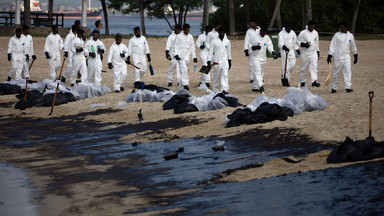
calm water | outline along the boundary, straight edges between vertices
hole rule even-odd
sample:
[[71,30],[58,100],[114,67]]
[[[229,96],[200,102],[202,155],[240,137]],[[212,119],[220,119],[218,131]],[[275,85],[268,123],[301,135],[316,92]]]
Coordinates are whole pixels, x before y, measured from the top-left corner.
[[[140,25],[140,18],[137,16],[119,16],[109,15],[108,19],[109,21],[109,28],[110,34],[133,34],[133,28]],[[169,35],[171,31],[167,23],[164,19],[160,19],[154,18],[153,19],[145,18],[145,23],[146,27],[147,35],[154,35],[165,36]],[[192,26],[190,32],[193,36],[197,36],[201,33],[200,31],[200,27],[202,20],[198,19],[191,19],[186,22]],[[64,27],[68,28],[72,26],[75,20],[76,19],[64,19]],[[94,29],[95,27],[94,22],[95,24],[96,19],[87,19],[87,28]],[[105,22],[103,17],[102,22],[104,25],[102,32],[103,34],[105,30]],[[169,19],[170,22],[173,26],[173,20]]]

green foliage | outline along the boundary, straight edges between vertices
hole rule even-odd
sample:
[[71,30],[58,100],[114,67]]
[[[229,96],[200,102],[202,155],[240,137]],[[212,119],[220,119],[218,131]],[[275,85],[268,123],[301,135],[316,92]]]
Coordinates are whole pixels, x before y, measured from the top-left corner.
[[[317,23],[316,28],[318,32],[336,32],[339,28],[339,22],[346,20],[350,25],[350,30],[354,12],[354,10],[357,0],[346,0],[342,1],[326,0],[312,0],[312,12],[313,20]],[[384,1],[380,0],[361,0],[356,26],[356,33],[379,34],[384,34]],[[306,2],[302,0],[283,0],[280,7],[281,17],[283,23],[288,22],[292,23],[296,32],[300,31],[305,26],[302,26],[303,20],[301,8],[301,2]],[[275,4],[275,0],[249,0],[249,5],[250,17],[256,19],[258,26],[266,26],[268,25],[273,14]],[[216,12],[210,15],[210,23],[213,23],[213,20],[219,20],[226,28],[229,24],[228,15],[228,0],[213,0],[213,4],[219,8]],[[245,14],[245,8],[240,6],[244,4],[244,0],[235,0],[235,18],[236,32],[246,32],[247,26]]]

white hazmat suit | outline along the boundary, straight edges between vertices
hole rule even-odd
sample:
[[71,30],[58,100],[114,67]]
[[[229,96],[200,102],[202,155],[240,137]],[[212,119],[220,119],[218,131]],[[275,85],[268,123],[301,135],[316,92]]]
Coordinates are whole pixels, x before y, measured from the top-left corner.
[[[81,77],[81,82],[83,83],[87,83],[88,81],[88,77],[86,65],[84,41],[80,38],[79,37],[75,37],[72,41],[71,46],[71,52],[73,53],[72,58],[72,69],[70,73],[70,81],[71,85],[75,84],[78,71],[80,71]],[[80,52],[77,52],[76,49],[84,49]]]
[[177,83],[180,83],[180,76],[179,71],[177,67],[177,61],[172,54],[173,52],[174,54],[174,42],[177,35],[173,31],[172,34],[168,37],[166,45],[165,50],[168,51],[171,56],[171,58],[168,70],[167,81],[168,83],[172,83],[174,78],[175,71],[177,71]]
[[127,66],[125,61],[123,57],[120,56],[120,54],[125,54],[125,57],[127,57],[128,50],[126,46],[122,43],[119,44],[119,45],[114,42],[109,49],[107,60],[107,64],[112,63],[113,67],[112,72],[113,70],[114,83],[114,87],[115,91],[120,91],[120,88],[127,75]]
[[15,76],[15,80],[22,79],[22,72],[24,64],[25,61],[26,63],[26,56],[25,56],[27,53],[24,41],[21,37],[17,39],[16,35],[10,38],[8,45],[8,49],[7,53],[12,55],[11,56],[11,67],[8,73],[9,78],[10,77]]
[[189,84],[188,68],[188,64],[190,61],[192,55],[192,59],[196,58],[194,40],[191,34],[188,33],[187,35],[183,32],[179,34],[178,34],[175,39],[175,49],[173,55],[174,56],[179,56],[180,60],[177,61],[178,66],[180,71],[181,81],[180,85],[183,86],[188,86]]
[[[248,53],[250,53],[251,49],[248,49],[254,45],[258,45],[255,42],[256,35],[260,32],[260,28],[258,27],[255,28],[257,29],[251,28],[249,28],[246,33],[244,40],[244,50],[248,50]],[[249,69],[249,79],[251,82],[255,80],[255,74],[254,67],[252,67],[252,59],[249,55],[248,57]]]
[[284,45],[289,49],[287,63],[286,73],[286,77],[289,81],[290,77],[290,76],[294,69],[296,62],[295,50],[298,50],[299,48],[297,44],[297,38],[296,33],[292,30],[288,33],[284,27],[279,33],[278,36],[278,46],[280,49],[281,58],[282,62],[282,77],[284,77],[285,66],[286,56],[286,51],[282,49]]
[[146,38],[143,36],[138,37],[134,36],[130,40],[128,44],[128,56],[131,56],[132,64],[133,64],[141,69],[138,69],[134,67],[133,72],[133,83],[137,82],[141,82],[140,81],[147,69],[146,54],[150,54],[150,52],[148,44]]
[[68,52],[67,63],[66,68],[63,73],[63,77],[65,78],[69,75],[70,76],[72,69],[72,58],[73,54],[70,48],[71,45],[74,38],[76,38],[76,36],[71,30],[69,34],[66,37],[64,41],[64,45],[63,50],[64,52]]
[[[274,52],[273,45],[272,41],[268,35],[266,35],[263,37],[258,33],[251,44],[249,44],[248,51],[249,49],[250,68],[251,66],[255,78],[251,85],[252,85],[252,89],[256,90],[262,87],[263,85],[264,68],[267,62],[266,49],[267,51],[267,48],[270,53]],[[256,46],[258,45],[262,47],[260,49],[252,50],[252,46]]]
[[230,41],[226,38],[224,37],[222,41],[220,38],[217,38],[212,41],[211,41],[208,59],[211,63],[212,66],[213,64],[213,73],[212,77],[213,81],[213,86],[212,90],[215,92],[222,91],[228,92],[229,88],[228,80],[228,76],[229,64],[228,60],[231,60],[231,45]]
[[29,56],[29,62],[24,61],[24,63],[22,73],[22,78],[28,78],[30,77],[29,70],[29,66],[32,61],[32,56],[34,55],[33,40],[32,36],[28,34],[26,35],[22,34],[21,37],[24,42],[24,45],[26,50],[26,54],[30,55]]
[[312,32],[308,30],[307,26],[306,29],[302,30],[298,36],[297,45],[300,46],[302,42],[303,43],[308,43],[311,45],[307,48],[305,47],[301,47],[301,52],[300,57],[301,55],[300,77],[300,81],[302,83],[306,82],[307,75],[306,70],[308,66],[311,77],[311,83],[314,83],[318,79],[317,75],[318,63],[318,57],[319,57],[317,53],[319,50],[319,36],[317,31],[313,30]]
[[61,36],[58,34],[55,34],[51,33],[47,36],[44,48],[44,52],[48,52],[49,57],[50,55],[49,64],[50,77],[54,82],[56,79],[56,72],[58,72],[61,66],[61,57],[60,52],[63,48],[63,42]]
[[[92,38],[86,42],[85,47],[85,55],[88,56],[88,81],[91,82],[94,80],[95,85],[100,85],[102,80],[101,76],[102,68],[102,62],[100,56],[99,49],[101,53],[105,51],[105,47],[103,42],[101,42],[98,38],[96,41]],[[90,53],[95,55],[91,56],[90,57]]]
[[[196,48],[200,49],[200,50],[199,54],[202,65],[207,66],[209,51],[206,45],[207,35],[205,31],[197,38],[196,43]],[[200,80],[201,83],[210,83],[211,80],[210,75],[210,74],[201,73]],[[201,50],[200,46],[204,45],[204,48],[202,49]]]
[[351,69],[351,62],[350,55],[351,51],[355,56],[357,54],[357,50],[354,37],[349,31],[346,33],[338,32],[333,36],[328,53],[328,54],[333,56],[333,71],[331,85],[331,89],[336,90],[339,78],[340,71],[342,71],[344,79],[345,89],[351,89],[351,78],[352,74]]

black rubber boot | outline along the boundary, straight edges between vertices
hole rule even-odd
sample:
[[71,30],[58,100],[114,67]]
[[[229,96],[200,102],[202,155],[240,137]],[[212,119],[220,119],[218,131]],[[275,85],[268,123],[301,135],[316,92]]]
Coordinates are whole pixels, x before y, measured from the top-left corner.
[[11,77],[8,76],[7,81],[11,81]]

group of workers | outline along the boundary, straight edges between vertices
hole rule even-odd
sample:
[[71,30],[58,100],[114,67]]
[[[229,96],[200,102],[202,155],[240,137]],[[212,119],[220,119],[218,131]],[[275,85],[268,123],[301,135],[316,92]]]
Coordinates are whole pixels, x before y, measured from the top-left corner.
[[[212,74],[212,91],[217,92],[229,93],[228,74],[232,64],[231,53],[231,44],[226,35],[226,29],[219,23],[214,23],[214,27],[206,26],[204,32],[198,36],[196,43],[190,32],[190,24],[174,25],[174,30],[168,38],[165,49],[165,56],[169,61],[167,80],[168,86],[172,86],[176,71],[178,87],[189,90],[188,64],[192,58],[196,70],[197,59],[195,49],[199,49],[199,55],[202,67],[201,69],[200,84],[210,88],[211,79],[210,74]],[[96,28],[91,33],[91,38],[87,41],[84,35],[85,31],[80,27],[80,21],[75,21],[64,41],[58,33],[58,26],[52,26],[52,32],[47,36],[44,48],[45,59],[49,59],[49,68],[50,78],[54,81],[57,77],[57,73],[62,66],[61,51],[64,50],[64,59],[68,62],[60,80],[65,83],[67,78],[72,87],[75,83],[77,78],[81,76],[81,82],[93,82],[99,86],[101,82],[102,64],[103,56],[106,51],[105,45],[100,40],[100,30],[103,26],[99,20],[95,24]],[[301,60],[300,71],[300,80],[301,86],[305,86],[307,79],[307,67],[311,76],[311,86],[320,87],[317,76],[318,59],[320,59],[319,36],[313,21],[309,21],[305,29],[300,32],[298,37],[292,29],[292,24],[286,23],[278,35],[278,44],[282,61],[282,77],[289,80],[296,64],[296,56],[300,56]],[[127,75],[127,64],[133,66],[133,84],[135,88],[140,88],[141,80],[147,68],[147,62],[151,62],[150,50],[146,38],[141,35],[140,27],[134,27],[134,35],[129,41],[128,46],[122,43],[122,35],[116,35],[115,41],[108,50],[107,59],[108,68],[112,70],[114,81],[113,86],[116,93],[124,90],[122,85]],[[249,21],[250,28],[246,32],[244,43],[244,54],[248,57],[249,67],[249,78],[253,92],[264,92],[264,69],[267,62],[267,49],[276,60],[278,55],[274,51],[272,42],[265,27],[259,27],[254,19]],[[333,71],[331,85],[331,93],[336,93],[339,73],[343,72],[346,92],[352,92],[351,83],[351,64],[350,53],[354,53],[354,64],[357,64],[358,56],[354,37],[348,30],[347,22],[340,22],[340,31],[335,34],[329,47],[327,61],[331,65],[333,57]],[[8,82],[13,75],[17,79],[29,79],[29,64],[36,59],[33,50],[33,40],[27,25],[21,29],[17,27],[15,36],[10,39],[8,47],[8,60],[12,62],[8,75]]]

